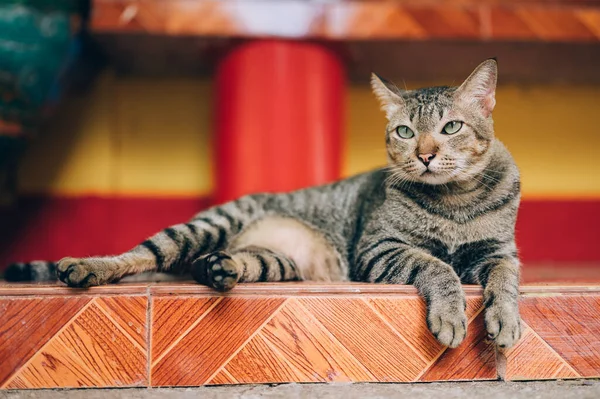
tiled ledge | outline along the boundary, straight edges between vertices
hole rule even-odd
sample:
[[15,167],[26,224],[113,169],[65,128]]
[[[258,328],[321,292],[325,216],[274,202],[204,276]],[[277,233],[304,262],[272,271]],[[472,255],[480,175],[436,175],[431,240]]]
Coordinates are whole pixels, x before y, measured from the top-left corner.
[[241,285],[229,294],[222,295],[199,285],[187,283],[164,284],[119,284],[83,290],[70,289],[61,285],[0,285],[0,387],[5,389],[24,388],[164,386],[193,386],[219,384],[349,381],[362,382],[401,382],[466,380],[587,378],[600,377],[600,285],[528,285],[522,287],[521,310],[525,328],[522,340],[505,354],[496,354],[493,346],[485,340],[480,288],[467,286],[469,332],[465,341],[456,349],[442,348],[426,329],[425,306],[412,286],[401,286],[357,284],[325,285],[302,283]]

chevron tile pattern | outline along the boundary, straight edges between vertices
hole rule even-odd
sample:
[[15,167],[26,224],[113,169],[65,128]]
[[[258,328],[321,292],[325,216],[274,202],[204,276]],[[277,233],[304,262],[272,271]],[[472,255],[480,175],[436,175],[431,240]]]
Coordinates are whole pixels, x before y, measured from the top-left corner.
[[[286,2],[275,0],[241,2],[228,0],[144,0],[93,0],[94,12],[92,16],[92,29],[98,32],[137,32],[172,35],[235,36],[255,36],[305,37],[356,40],[374,39],[431,40],[446,39],[597,42],[600,38],[600,9],[597,2],[574,2],[567,0],[549,0],[527,1],[502,0],[494,1],[466,0],[459,1],[443,0],[420,1],[416,0],[360,0],[328,2]],[[279,18],[270,20],[264,18],[264,14],[277,14]],[[280,19],[287,19],[291,22],[282,26]]]
[[412,287],[357,284],[329,285],[292,284],[264,284],[242,285],[230,294],[220,295],[198,285],[181,283],[138,286],[120,285],[83,290],[31,285],[9,286],[0,284],[0,388],[7,389],[153,386],[190,386],[259,383],[311,382],[396,382],[519,379],[600,378],[600,286],[524,286],[521,304],[524,333],[519,343],[504,354],[505,367],[498,366],[495,348],[486,340],[480,288],[466,286],[469,332],[464,342],[456,349],[442,348],[427,330],[425,305]]
[[[378,298],[306,296],[258,298],[241,296],[220,298],[198,304],[198,309],[205,309],[204,313],[197,312],[195,321],[188,322],[189,327],[183,333],[177,328],[164,339],[164,322],[156,317],[152,335],[160,334],[161,342],[169,338],[166,350],[155,353],[159,356],[153,360],[151,385],[156,386],[190,386],[231,383],[318,382],[409,382],[414,381],[497,379],[493,347],[482,340],[481,298],[470,298],[471,327],[472,331],[461,349],[450,350],[440,346],[426,329],[424,318],[425,306],[418,297]],[[172,298],[154,297],[153,302],[153,315],[162,314],[165,307],[172,306]],[[404,320],[406,328],[399,328],[398,320]]]
[[0,297],[0,387],[9,389],[20,388],[68,388],[91,387],[119,387],[147,385],[147,325],[146,320],[147,298],[138,296],[121,296],[91,297],[83,295],[77,296],[23,298]]
[[526,328],[523,339],[507,353],[507,379],[547,379],[593,377],[600,376],[600,295],[567,295],[551,297],[524,297],[521,302],[521,314]]

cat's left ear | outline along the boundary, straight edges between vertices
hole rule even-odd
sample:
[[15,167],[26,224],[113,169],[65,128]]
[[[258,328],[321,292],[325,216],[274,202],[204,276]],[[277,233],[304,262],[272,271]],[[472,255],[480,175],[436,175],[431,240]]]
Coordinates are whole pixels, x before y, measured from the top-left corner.
[[463,101],[470,103],[475,103],[479,105],[485,117],[489,117],[494,109],[496,103],[495,98],[495,93],[498,73],[497,62],[495,58],[491,58],[481,63],[471,74],[456,91],[456,95]]
[[372,72],[371,81],[371,86],[373,92],[380,102],[381,108],[386,114],[388,120],[404,106],[404,101],[401,96],[401,90],[399,89],[392,83]]

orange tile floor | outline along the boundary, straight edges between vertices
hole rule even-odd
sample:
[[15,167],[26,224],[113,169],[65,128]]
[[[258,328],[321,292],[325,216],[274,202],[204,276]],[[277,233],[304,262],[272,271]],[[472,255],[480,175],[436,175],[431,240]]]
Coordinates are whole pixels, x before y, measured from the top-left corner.
[[469,334],[457,349],[442,348],[426,329],[425,308],[413,287],[360,284],[325,285],[301,283],[241,285],[229,294],[222,295],[193,283],[173,283],[119,284],[83,290],[70,289],[61,285],[0,284],[0,387],[6,389],[27,388],[163,386],[194,386],[218,384],[347,381],[362,382],[402,382],[464,380],[589,378],[600,377],[600,273],[592,269],[581,281],[557,284],[546,277],[535,279],[525,273],[521,301],[521,311],[525,329],[521,342],[505,353],[497,353],[485,337],[480,287],[465,286],[468,302]]

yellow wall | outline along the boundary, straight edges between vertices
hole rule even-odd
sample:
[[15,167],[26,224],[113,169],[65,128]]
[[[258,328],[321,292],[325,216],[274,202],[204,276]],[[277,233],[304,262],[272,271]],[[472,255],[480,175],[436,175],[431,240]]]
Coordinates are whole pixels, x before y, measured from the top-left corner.
[[212,184],[210,171],[212,160],[210,150],[210,85],[208,81],[197,80],[117,78],[108,72],[99,79],[93,91],[86,95],[67,98],[40,136],[32,142],[22,163],[19,180],[22,192],[62,194],[143,195],[196,196],[210,192]]
[[[68,98],[48,124],[42,135],[32,143],[23,161],[20,176],[21,190],[28,193],[193,196],[209,194],[212,189],[210,139],[210,81],[188,79],[119,78],[108,72],[100,78],[92,92],[84,96]],[[509,147],[522,170],[524,197],[600,197],[600,163],[596,156],[596,149],[600,147],[599,117],[600,86],[582,87],[554,85],[526,87],[503,86],[498,89],[495,116],[497,136]],[[384,120],[367,86],[353,86],[348,90],[346,151],[344,158],[344,174],[349,175],[381,165],[385,162],[383,138]]]

